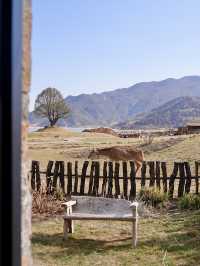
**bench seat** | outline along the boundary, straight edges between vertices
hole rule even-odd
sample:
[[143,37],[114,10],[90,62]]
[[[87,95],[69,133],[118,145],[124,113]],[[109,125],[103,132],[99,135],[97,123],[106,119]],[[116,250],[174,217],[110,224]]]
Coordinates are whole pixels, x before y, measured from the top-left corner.
[[111,215],[97,214],[92,214],[84,213],[86,214],[80,213],[73,213],[70,215],[66,215],[65,214],[64,219],[69,220],[110,220],[127,221],[133,221],[137,219],[133,217],[134,216],[128,214],[123,216],[121,215],[109,214]]
[[138,203],[136,202],[133,203],[127,200],[123,199],[118,199],[98,197],[84,196],[72,196],[70,200],[62,204],[65,208],[65,215],[63,216],[64,222],[63,229],[64,235],[64,239],[68,239],[68,233],[73,233],[74,227],[73,220],[104,220],[123,221],[132,222],[132,233],[133,245],[135,248],[137,241],[137,231],[138,213],[137,211]]

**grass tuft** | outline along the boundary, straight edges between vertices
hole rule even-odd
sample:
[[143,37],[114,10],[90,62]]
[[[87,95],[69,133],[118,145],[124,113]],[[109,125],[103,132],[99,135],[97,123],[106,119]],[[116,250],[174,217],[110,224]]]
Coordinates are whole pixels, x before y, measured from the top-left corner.
[[155,188],[144,188],[140,190],[139,196],[140,200],[144,201],[147,205],[150,205],[154,207],[163,207],[164,205],[168,200],[168,195],[165,193]]
[[186,194],[178,200],[178,205],[180,209],[187,209],[196,210],[200,209],[200,196],[195,194]]

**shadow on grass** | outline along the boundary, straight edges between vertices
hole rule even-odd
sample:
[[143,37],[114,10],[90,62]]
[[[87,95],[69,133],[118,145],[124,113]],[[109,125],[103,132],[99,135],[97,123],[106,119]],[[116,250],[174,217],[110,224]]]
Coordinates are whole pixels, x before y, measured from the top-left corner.
[[175,257],[177,259],[184,259],[184,263],[180,265],[200,265],[200,211],[195,212],[189,211],[187,212],[181,213],[170,218],[169,227],[163,230],[168,235],[165,237],[160,237],[156,235],[146,240],[140,241],[140,248],[145,249],[148,247],[156,246],[161,250],[163,250]]
[[[104,252],[110,250],[110,249],[115,250],[123,250],[132,249],[131,241],[132,237],[121,238],[107,241],[102,240],[86,239],[88,238],[81,239],[77,239],[70,236],[68,240],[64,240],[62,234],[54,234],[34,233],[32,239],[32,244],[37,244],[49,247],[58,247],[65,250],[65,253],[67,249],[67,251],[70,255],[77,254],[77,252],[80,254],[87,255],[92,253],[93,252]],[[118,243],[120,244],[110,245],[113,243]]]
[[[105,255],[109,253],[109,251],[126,254],[128,256],[147,256],[153,252],[160,251],[156,256],[164,251],[176,261],[181,263],[176,265],[200,265],[200,212],[188,212],[186,213],[182,213],[166,218],[168,219],[162,218],[167,226],[161,226],[160,229],[156,221],[152,221],[151,227],[148,223],[148,229],[144,223],[139,229],[141,237],[139,240],[137,248],[133,250],[131,243],[131,237],[112,239],[114,240],[103,240],[83,238],[76,238],[76,234],[69,237],[67,241],[63,240],[63,236],[60,232],[54,234],[38,232],[33,234],[32,243],[41,247],[47,248],[56,247],[56,252],[53,248],[49,254],[53,258],[69,257],[72,256],[82,255],[86,256],[95,253]],[[150,236],[149,234],[149,229],[151,233],[151,228],[154,228],[158,226],[158,231]]]

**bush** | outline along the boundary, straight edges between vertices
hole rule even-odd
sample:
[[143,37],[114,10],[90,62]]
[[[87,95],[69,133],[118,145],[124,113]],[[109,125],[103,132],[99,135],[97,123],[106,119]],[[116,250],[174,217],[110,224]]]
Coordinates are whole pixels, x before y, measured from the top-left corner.
[[199,195],[191,194],[186,194],[178,200],[178,205],[180,209],[188,209],[195,210],[200,209],[200,197]]
[[143,188],[145,189],[141,189],[139,194],[140,200],[144,201],[147,205],[150,205],[154,207],[163,207],[164,205],[164,203],[168,201],[168,195],[166,193],[162,192],[159,190],[155,188]]
[[32,195],[32,212],[35,214],[49,214],[49,215],[62,213],[63,212],[63,208],[61,205],[62,201],[54,196],[56,195],[47,195],[46,192],[42,192],[42,191],[40,192],[33,192]]
[[56,200],[63,201],[65,200],[65,195],[63,191],[61,190],[63,189],[56,189],[55,193],[54,191],[54,196]]

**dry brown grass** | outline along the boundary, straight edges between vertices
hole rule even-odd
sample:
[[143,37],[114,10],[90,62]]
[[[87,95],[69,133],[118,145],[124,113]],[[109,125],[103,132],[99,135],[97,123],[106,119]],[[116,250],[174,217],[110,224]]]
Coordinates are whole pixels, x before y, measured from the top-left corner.
[[63,201],[64,203],[64,198],[58,198],[58,196],[56,195],[47,195],[46,192],[33,192],[32,195],[32,211],[33,215],[40,216],[40,215],[51,216],[57,214],[62,214],[63,212],[63,208],[61,205]]

